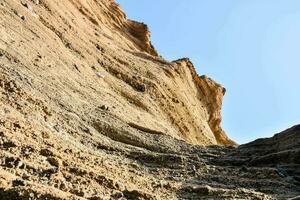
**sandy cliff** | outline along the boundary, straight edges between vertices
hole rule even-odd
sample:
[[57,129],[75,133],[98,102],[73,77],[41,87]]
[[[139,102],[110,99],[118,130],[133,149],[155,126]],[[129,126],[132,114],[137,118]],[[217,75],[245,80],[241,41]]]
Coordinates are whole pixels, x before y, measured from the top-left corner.
[[[288,161],[284,160],[278,164],[291,166],[292,173],[285,172],[285,177],[281,176],[276,166],[249,164],[247,152],[251,152],[253,146],[247,146],[236,149],[228,146],[234,144],[221,128],[221,114],[222,100],[225,90],[222,86],[206,76],[198,76],[191,61],[186,58],[170,62],[160,57],[150,41],[150,32],[145,24],[127,19],[125,14],[115,2],[111,0],[2,0],[0,4],[0,148],[0,195],[2,199],[132,199],[213,199],[236,198],[261,199],[288,198],[298,195],[298,176],[295,172],[299,151],[295,151],[295,157]],[[258,151],[263,155],[256,155],[253,160],[271,153]],[[270,151],[276,153],[275,148]]]
[[[2,70],[10,65],[18,65],[18,75],[13,82],[23,89],[26,95],[35,95],[38,101],[43,101],[49,112],[59,112],[67,110],[81,117],[86,117],[86,127],[100,116],[93,116],[93,110],[104,105],[109,107],[109,115],[119,118],[125,123],[132,123],[161,132],[194,144],[232,144],[220,126],[221,122],[221,107],[224,88],[207,77],[198,77],[192,63],[187,59],[170,62],[164,60],[158,56],[150,41],[150,32],[145,24],[129,20],[114,1],[48,1],[44,0],[36,4],[30,1],[4,1],[1,11],[2,19],[1,43],[2,65]],[[62,123],[54,114],[47,122]],[[21,78],[31,80],[25,84]]]

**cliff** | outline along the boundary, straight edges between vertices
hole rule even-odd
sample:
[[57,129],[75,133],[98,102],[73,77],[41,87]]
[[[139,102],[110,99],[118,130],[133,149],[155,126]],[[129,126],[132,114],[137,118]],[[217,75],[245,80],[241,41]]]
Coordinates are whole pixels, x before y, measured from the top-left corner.
[[[0,199],[171,199],[199,199],[199,197],[217,199],[269,199],[280,198],[285,199],[298,195],[298,181],[296,172],[282,178],[278,171],[273,165],[248,163],[248,158],[255,160],[278,151],[278,141],[264,144],[273,146],[269,152],[263,150],[263,145],[253,151],[253,145],[236,148],[235,143],[228,138],[221,127],[221,107],[225,90],[222,86],[206,76],[198,76],[191,61],[186,58],[170,62],[160,57],[150,41],[150,33],[146,25],[129,19],[113,0],[2,0],[0,4],[0,171]],[[299,164],[294,156],[291,161],[284,160],[277,164],[290,166]],[[260,151],[251,157],[246,152]],[[289,168],[294,172],[297,167]],[[299,146],[291,146],[292,150]]]
[[[145,24],[129,20],[114,1],[48,1],[44,0],[36,4],[30,1],[4,1],[2,8],[2,31],[1,52],[3,56],[1,60],[3,73],[7,72],[8,80],[11,76],[3,66],[13,66],[18,65],[18,76],[14,76],[14,80],[10,80],[21,87],[27,95],[38,94],[37,101],[42,101],[49,111],[57,113],[68,111],[86,119],[85,126],[89,127],[98,117],[92,112],[103,105],[110,107],[108,116],[120,118],[125,124],[132,123],[155,130],[190,143],[207,145],[214,144],[234,144],[227,137],[221,127],[221,108],[224,88],[207,77],[198,77],[192,63],[186,59],[170,62],[164,60],[158,56],[150,41],[150,32]],[[56,114],[46,121],[63,125]],[[15,28],[11,29],[7,28],[11,26],[12,20]],[[28,107],[32,104],[24,99]],[[24,82],[24,78],[31,81],[31,83]]]

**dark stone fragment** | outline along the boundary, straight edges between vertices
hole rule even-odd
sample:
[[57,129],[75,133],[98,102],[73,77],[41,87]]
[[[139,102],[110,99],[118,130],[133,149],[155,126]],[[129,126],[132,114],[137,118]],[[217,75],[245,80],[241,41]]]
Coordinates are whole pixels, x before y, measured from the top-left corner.
[[19,186],[25,186],[25,182],[24,181],[20,179],[16,179],[15,181],[14,179],[12,183],[14,187]]

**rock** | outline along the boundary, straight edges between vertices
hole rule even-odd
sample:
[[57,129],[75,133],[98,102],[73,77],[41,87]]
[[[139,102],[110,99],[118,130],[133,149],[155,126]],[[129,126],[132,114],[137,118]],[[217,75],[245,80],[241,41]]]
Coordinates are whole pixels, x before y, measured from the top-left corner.
[[146,86],[144,84],[140,84],[137,86],[137,90],[140,92],[145,92],[146,90]]
[[15,166],[17,168],[22,168],[24,165],[22,161],[21,160],[17,160],[19,161],[16,161]]
[[80,197],[84,197],[85,196],[85,192],[81,190],[76,189],[72,189],[70,192]]
[[58,132],[61,132],[62,129],[60,125],[57,124],[52,127]]
[[115,184],[115,188],[120,191],[126,190],[125,189],[125,187],[123,183],[119,181],[118,180]]
[[29,196],[29,197],[33,199],[35,196],[35,194],[34,193],[30,193]]
[[57,167],[53,168],[47,169],[44,170],[41,170],[41,174],[40,172],[41,175],[49,178],[49,176],[50,178],[52,174],[56,174],[59,170],[59,168]]
[[103,200],[106,198],[102,195],[94,195],[96,196],[89,197],[88,200]]
[[13,142],[14,141],[9,140],[6,138],[0,138],[0,146],[4,147],[2,148],[7,148],[8,149],[9,148],[13,148],[18,146]]
[[54,156],[54,154],[51,150],[47,149],[41,149],[40,151],[40,155],[48,157],[53,156]]
[[24,166],[22,162],[19,158],[11,157],[6,157],[4,161],[4,165],[7,167],[12,168],[18,168]]
[[[39,0],[0,0],[0,24],[0,53],[5,55],[0,61],[0,199],[99,199],[98,192],[108,197],[132,200],[167,199],[285,199],[299,195],[299,140],[300,125],[270,139],[265,139],[230,149],[226,145],[235,144],[226,135],[221,126],[222,122],[221,111],[225,89],[220,84],[205,76],[198,75],[192,62],[186,58],[170,62],[158,56],[150,41],[150,32],[145,24],[129,20],[114,0]],[[32,17],[35,13],[31,9],[38,11],[39,20]],[[20,2],[25,2],[31,5],[26,7],[20,6]],[[178,12],[178,16],[184,15],[184,12]],[[159,2],[153,1],[154,8]],[[24,22],[19,18],[24,15]],[[277,172],[276,168],[283,168]]]
[[124,194],[121,192],[115,192],[110,196],[115,199],[120,199],[124,197]]
[[67,187],[65,183],[61,183],[59,186],[60,190],[64,190],[68,188]]
[[144,199],[151,200],[157,199],[155,198],[151,195],[147,193],[137,190],[126,190],[122,193],[124,193],[124,197],[129,200],[140,200]]
[[68,169],[70,170],[69,171],[73,174],[77,175],[78,176],[83,176],[89,173],[85,170],[78,167],[72,167]]
[[100,72],[96,72],[97,77],[102,78],[106,78],[104,77],[106,76],[101,73]]
[[100,109],[103,110],[108,111],[109,109],[109,107],[105,105],[100,106]]
[[24,21],[26,20],[26,17],[22,15],[20,18]]
[[23,172],[22,178],[26,180],[28,180],[31,176],[29,173],[25,172],[24,174]]
[[206,196],[210,194],[211,189],[212,188],[206,185],[201,185],[199,186],[188,186],[183,189],[189,192],[196,193],[198,194],[196,195],[205,196]]
[[105,53],[105,49],[103,48],[98,44],[96,44],[96,50],[97,48],[100,52],[101,50],[101,53]]
[[56,167],[60,167],[62,164],[61,160],[55,157],[48,157],[47,160],[50,164]]
[[24,181],[20,179],[15,179],[17,180],[13,180],[12,184],[14,187],[21,186],[25,186],[25,182]]
[[32,12],[33,10],[32,6],[30,4],[26,3],[24,6],[30,11]]
[[286,175],[285,172],[281,169],[276,169],[276,173],[279,174],[277,175],[283,178],[287,176]]

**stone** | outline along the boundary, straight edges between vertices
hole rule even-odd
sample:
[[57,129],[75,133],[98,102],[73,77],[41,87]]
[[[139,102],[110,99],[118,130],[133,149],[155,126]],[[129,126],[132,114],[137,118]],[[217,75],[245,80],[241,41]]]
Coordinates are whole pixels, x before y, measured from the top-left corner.
[[100,51],[102,52],[100,53],[105,53],[105,49],[98,44],[96,44],[96,49]]
[[115,188],[120,191],[126,190],[125,189],[125,187],[123,183],[119,181],[118,180],[115,184]]
[[99,72],[96,72],[97,77],[101,78],[105,78],[105,75]]
[[109,109],[109,107],[105,105],[100,106],[100,109],[103,110],[108,111]]
[[68,188],[67,187],[65,183],[61,183],[59,186],[60,190],[64,190]]
[[31,176],[29,173],[25,172],[24,172],[22,176],[23,179],[28,180]]
[[146,86],[144,84],[140,84],[137,86],[137,90],[140,92],[145,92],[146,90]]
[[106,198],[102,195],[94,195],[96,196],[89,197],[88,200],[103,200]]
[[136,190],[128,190],[126,189],[123,193],[125,198],[128,199],[139,199],[137,200],[144,199],[150,199],[148,200],[157,199],[155,198],[150,194],[146,193],[142,191]]
[[50,156],[54,156],[54,154],[51,150],[47,149],[41,149],[40,151],[40,155],[48,157]]
[[115,199],[120,199],[124,197],[124,194],[121,192],[117,192],[119,191],[115,192],[110,196]]
[[60,167],[62,164],[61,160],[55,157],[48,157],[47,160],[51,165],[56,167]]
[[16,180],[13,180],[12,184],[14,187],[19,186],[25,186],[25,182],[23,180],[19,179],[14,179]]
[[57,124],[52,127],[58,132],[61,132],[62,130],[61,126]]
[[17,168],[22,168],[24,165],[22,161],[21,160],[17,160],[19,161],[16,161],[15,166]]

